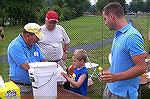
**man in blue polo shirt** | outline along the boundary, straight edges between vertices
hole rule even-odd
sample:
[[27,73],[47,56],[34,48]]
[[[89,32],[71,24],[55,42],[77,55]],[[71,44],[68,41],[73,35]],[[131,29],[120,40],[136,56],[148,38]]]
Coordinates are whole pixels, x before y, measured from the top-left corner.
[[7,56],[8,54],[8,61],[10,68],[10,73],[9,75],[11,80],[15,83],[20,87],[21,95],[30,95],[28,94],[32,93],[31,82],[30,83],[29,78],[28,71],[29,67],[28,63],[35,62],[39,62],[46,61],[43,56],[43,55],[38,45],[36,44],[44,35],[40,30],[40,26],[38,24],[34,23],[29,23],[25,25],[22,33],[20,33],[18,37],[17,37],[9,44],[8,49]]
[[111,51],[112,60],[111,63],[112,63],[109,69],[103,71],[102,75],[98,78],[102,81],[107,82],[106,88],[105,88],[103,96],[104,99],[137,99],[138,97],[138,91],[137,91],[139,87],[139,76],[147,71],[147,66],[144,60],[145,60],[146,55],[147,55],[144,49],[144,40],[142,37],[142,36],[130,23],[128,24],[124,17],[124,11],[122,6],[118,3],[110,3],[104,7],[103,12],[103,16],[105,23],[111,31],[112,30],[116,30],[115,35],[114,33],[114,38]]

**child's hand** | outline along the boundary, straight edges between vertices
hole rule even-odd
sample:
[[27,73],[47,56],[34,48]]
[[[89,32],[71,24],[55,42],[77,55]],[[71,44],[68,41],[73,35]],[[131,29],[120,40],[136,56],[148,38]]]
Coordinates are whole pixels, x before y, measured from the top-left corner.
[[61,72],[61,74],[62,74],[64,78],[68,80],[70,78],[71,78],[73,77],[67,74],[68,73]]
[[67,70],[66,70],[69,75],[73,75],[75,67],[76,66],[72,65],[68,67]]

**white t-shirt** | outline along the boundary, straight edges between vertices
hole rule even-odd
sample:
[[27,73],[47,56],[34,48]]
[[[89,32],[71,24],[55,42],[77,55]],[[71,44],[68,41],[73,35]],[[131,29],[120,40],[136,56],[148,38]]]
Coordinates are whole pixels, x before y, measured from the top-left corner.
[[42,31],[45,35],[45,36],[42,40],[41,39],[38,43],[41,48],[43,52],[46,57],[47,60],[50,61],[60,60],[62,58],[63,54],[63,49],[62,44],[65,43],[63,44],[67,44],[71,41],[70,40],[65,30],[62,26],[58,25],[56,25],[55,29],[51,31],[48,30],[44,24],[42,27],[41,25],[41,29]]

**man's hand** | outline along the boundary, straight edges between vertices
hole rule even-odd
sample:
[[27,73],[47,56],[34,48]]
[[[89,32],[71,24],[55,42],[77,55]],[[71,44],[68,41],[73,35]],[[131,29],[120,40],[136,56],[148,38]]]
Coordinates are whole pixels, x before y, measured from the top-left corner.
[[26,70],[30,69],[29,64],[27,63],[25,63],[21,65],[22,68]]
[[62,60],[65,61],[67,60],[67,53],[63,52]]
[[118,79],[117,75],[113,74],[110,72],[104,72],[99,76],[99,80],[103,82],[109,83],[114,82],[116,82]]

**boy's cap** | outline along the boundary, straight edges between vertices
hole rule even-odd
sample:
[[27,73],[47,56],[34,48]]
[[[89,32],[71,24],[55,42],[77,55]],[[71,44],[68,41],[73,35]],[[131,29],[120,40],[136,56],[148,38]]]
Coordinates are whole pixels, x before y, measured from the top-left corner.
[[41,30],[40,26],[38,24],[34,23],[29,23],[25,25],[24,28],[27,32],[33,33],[40,39],[42,39],[44,36],[43,32]]
[[48,11],[46,14],[46,18],[44,19],[47,19],[49,21],[54,21],[58,22],[58,14],[54,11]]

